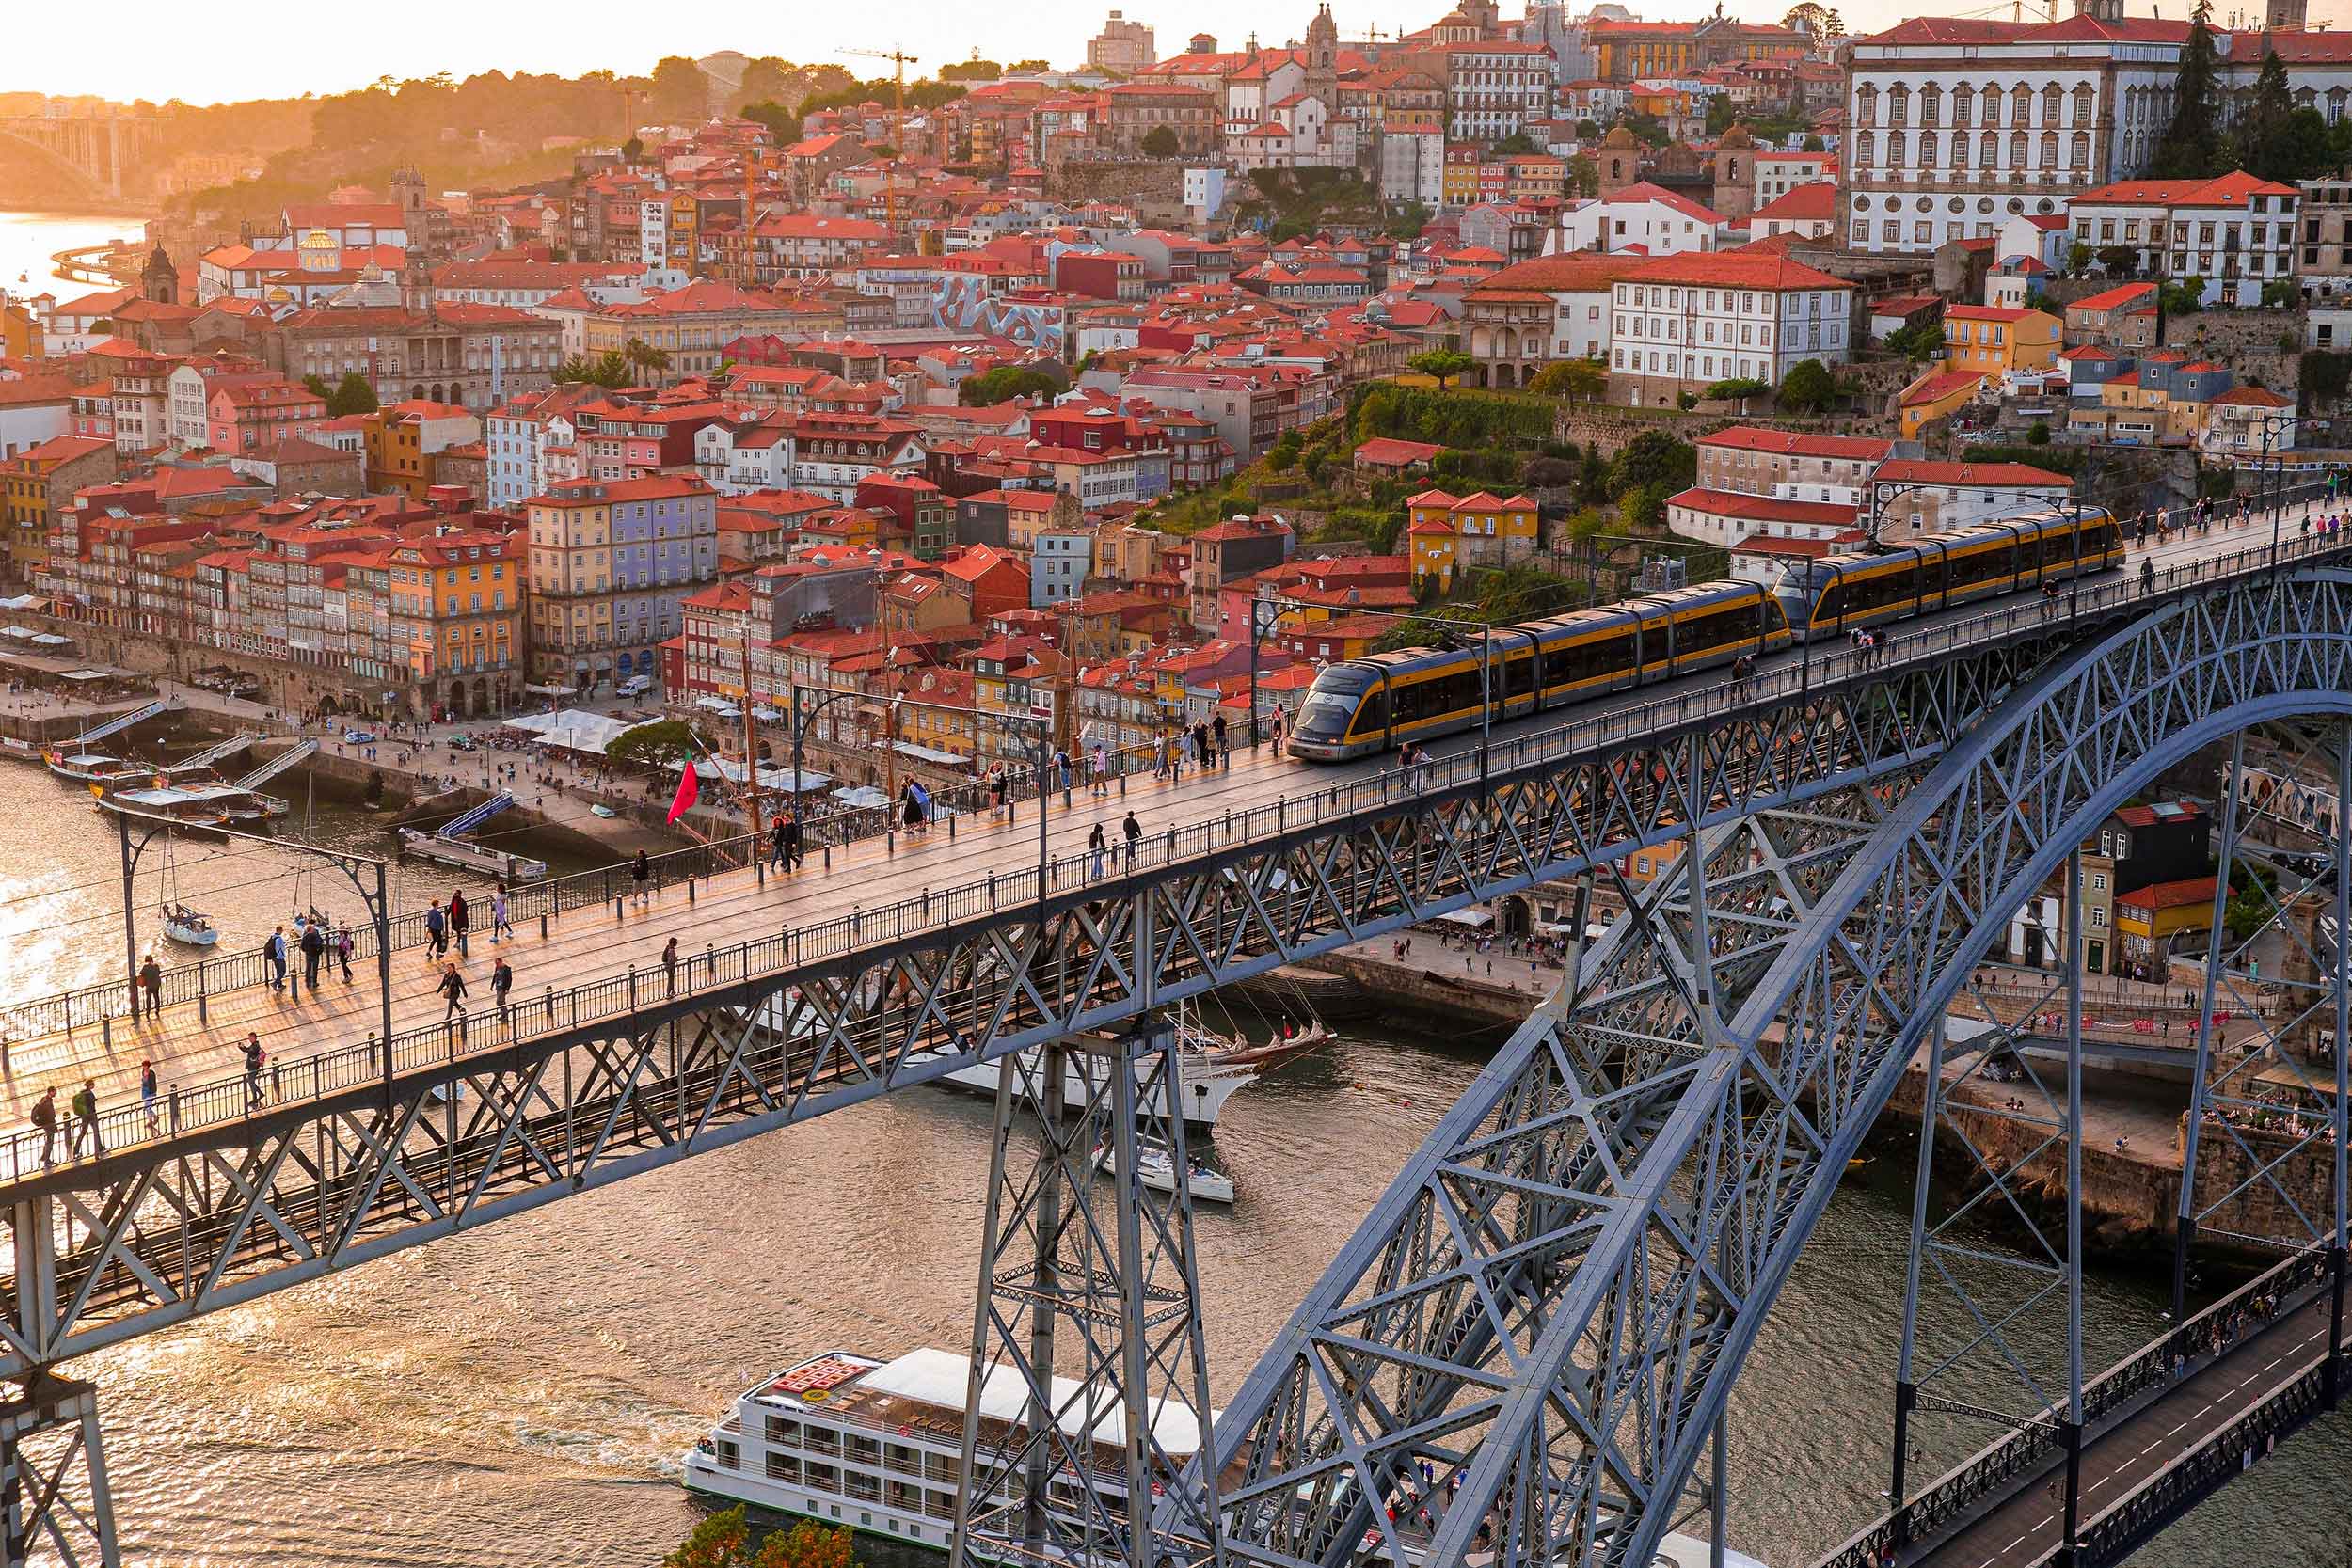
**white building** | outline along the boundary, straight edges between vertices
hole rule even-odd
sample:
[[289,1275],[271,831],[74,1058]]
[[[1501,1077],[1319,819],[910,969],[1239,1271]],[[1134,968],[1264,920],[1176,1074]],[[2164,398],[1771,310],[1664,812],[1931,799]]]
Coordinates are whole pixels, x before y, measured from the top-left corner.
[[1709,255],[1686,255],[1651,261],[1613,287],[1610,402],[1648,405],[1670,404],[1680,390],[1697,391],[1721,379],[1752,378],[1776,386],[1793,365],[1809,358],[1833,366],[1849,358],[1853,286],[1780,255],[1735,250]]
[[1696,201],[1645,181],[1614,192],[1599,199],[1599,249],[1613,254],[1629,252],[1656,257],[1714,250],[1738,240],[1723,216]]
[[1788,152],[1758,149],[1753,155],[1752,172],[1755,207],[1760,208],[1800,187],[1825,182],[1835,182],[1837,162],[1835,156],[1827,152]]
[[1445,138],[1441,132],[1433,129],[1386,132],[1377,138],[1382,199],[1394,202],[1422,202],[1434,208],[1441,200]]
[[1895,541],[2064,506],[2073,489],[2070,476],[2014,463],[1964,463],[1892,457],[1875,469],[1867,490],[1862,520],[1883,540]]
[[1527,120],[1548,117],[1551,105],[1553,61],[1549,50],[1542,44],[1484,40],[1443,44],[1447,57],[1447,106],[1450,136],[1456,141],[1495,141],[1521,132]]
[[1918,17],[1853,44],[1843,158],[1848,197],[1847,233],[1851,248],[1866,252],[1923,254],[1957,238],[1992,236],[2005,218],[2028,213],[2055,214],[2068,195],[2132,176],[2143,168],[2169,120],[2171,92],[2187,23],[2137,17],[2111,23],[2085,14],[2053,24]]
[[1818,239],[1833,234],[1839,202],[1836,184],[1826,182],[1800,186],[1782,195],[1752,213],[1748,220],[1748,235],[1753,239],[1768,239],[1785,233],[1806,239]]
[[2292,276],[2299,191],[2238,171],[2211,181],[2133,181],[2111,184],[2074,197],[2072,208],[2073,240],[2094,249],[2120,245],[2141,252],[2143,268],[2176,278],[2203,277],[2202,303],[2259,306],[2265,284]]

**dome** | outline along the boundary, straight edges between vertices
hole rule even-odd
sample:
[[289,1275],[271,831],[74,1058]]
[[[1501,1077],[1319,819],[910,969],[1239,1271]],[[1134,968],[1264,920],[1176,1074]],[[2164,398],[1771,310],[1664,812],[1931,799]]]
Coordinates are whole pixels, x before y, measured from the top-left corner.
[[1603,140],[1602,147],[1610,149],[1633,149],[1639,145],[1630,129],[1622,122],[1612,128]]
[[1723,135],[1718,143],[1718,150],[1743,150],[1753,148],[1754,144],[1752,136],[1743,124],[1736,123]]

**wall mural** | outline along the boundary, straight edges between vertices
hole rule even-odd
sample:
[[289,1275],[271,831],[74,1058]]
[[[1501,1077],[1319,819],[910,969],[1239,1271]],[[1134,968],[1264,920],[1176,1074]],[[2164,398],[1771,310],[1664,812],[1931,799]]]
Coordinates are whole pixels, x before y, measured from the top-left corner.
[[1063,353],[1065,312],[1059,305],[1008,301],[990,293],[984,278],[963,273],[940,276],[931,288],[931,326],[937,330],[979,333],[1005,338],[1024,349],[1059,356]]

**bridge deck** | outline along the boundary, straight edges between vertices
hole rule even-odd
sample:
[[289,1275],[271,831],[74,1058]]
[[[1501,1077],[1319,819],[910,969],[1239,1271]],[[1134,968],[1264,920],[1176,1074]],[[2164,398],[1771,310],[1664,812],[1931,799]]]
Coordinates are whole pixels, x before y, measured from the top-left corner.
[[[2135,1415],[2097,1434],[2081,1457],[2082,1519],[2085,1523],[2130,1497],[2175,1460],[2203,1445],[2264,1400],[2276,1386],[2318,1365],[2325,1358],[2330,1306],[2325,1293],[2201,1369]],[[2063,1528],[2062,1472],[2029,1482],[2010,1500],[1943,1541],[1902,1558],[1904,1564],[1944,1568],[2033,1568],[2058,1552]]]
[[[1039,853],[1034,798],[1020,801],[1012,822],[962,817],[952,839],[941,826],[925,835],[898,835],[894,850],[878,838],[834,849],[829,871],[815,858],[798,874],[760,883],[749,870],[715,875],[690,904],[682,888],[666,890],[646,910],[575,909],[553,920],[545,940],[532,920],[504,949],[515,966],[517,1000],[635,968],[658,977],[660,949],[673,935],[680,942],[682,995],[699,981],[692,960],[705,948],[807,927],[924,894],[1033,871]],[[258,1031],[273,1062],[283,1068],[319,1052],[358,1045],[382,1023],[370,959],[348,985],[336,978],[294,1003],[260,985],[212,996],[202,1020],[193,1004],[167,1007],[160,1018],[7,1041],[0,1056],[0,1117],[16,1126],[43,1087],[60,1086],[60,1101],[86,1077],[95,1080],[102,1106],[118,1107],[135,1098],[141,1062],[152,1059],[167,1088],[227,1079],[238,1070],[237,1042]],[[1385,771],[1389,758],[1316,768],[1276,757],[1270,746],[1254,754],[1237,749],[1230,768],[1206,777],[1189,768],[1180,786],[1143,776],[1099,800],[1079,788],[1065,810],[1057,793],[1048,815],[1049,848],[1056,857],[1079,855],[1098,820],[1118,848],[1122,813],[1133,808],[1149,841],[1166,832]],[[1724,675],[1711,671],[1603,701],[1495,726],[1497,741],[1697,691],[1723,692]],[[447,1010],[435,990],[441,971],[415,947],[392,954],[394,1032],[437,1023]],[[2267,544],[2260,529],[2220,529],[2131,556],[2169,568]],[[462,965],[475,1024],[465,1043],[476,1049],[498,1042],[483,1033],[492,957],[486,908],[476,908],[470,958]],[[1964,622],[2022,600],[1961,608],[1906,625],[1900,632]],[[1476,747],[1471,735],[1438,746],[1444,753]],[[1766,663],[1787,673],[1801,655],[1793,651]],[[1819,673],[1839,651],[1808,656]]]

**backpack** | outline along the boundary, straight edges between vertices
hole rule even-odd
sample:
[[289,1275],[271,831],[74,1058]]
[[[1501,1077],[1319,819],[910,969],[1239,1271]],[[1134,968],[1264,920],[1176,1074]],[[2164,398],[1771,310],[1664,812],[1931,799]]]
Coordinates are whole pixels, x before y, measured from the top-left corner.
[[28,1114],[34,1125],[46,1129],[55,1127],[54,1101],[45,1096],[36,1101]]

